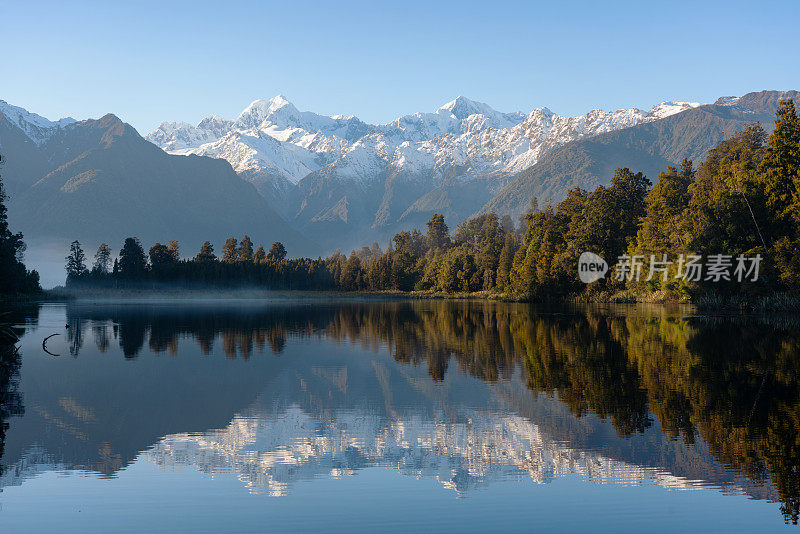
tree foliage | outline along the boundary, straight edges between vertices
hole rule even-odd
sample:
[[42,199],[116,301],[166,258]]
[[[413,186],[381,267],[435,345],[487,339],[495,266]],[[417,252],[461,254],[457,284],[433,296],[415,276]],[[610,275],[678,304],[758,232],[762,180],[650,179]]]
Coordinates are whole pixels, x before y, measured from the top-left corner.
[[[9,226],[6,202],[8,198],[3,181],[0,177],[0,295],[30,294],[40,291],[39,276],[35,270],[27,270],[23,262],[23,254],[26,247],[21,233],[13,233]],[[0,164],[3,159],[0,155]]]

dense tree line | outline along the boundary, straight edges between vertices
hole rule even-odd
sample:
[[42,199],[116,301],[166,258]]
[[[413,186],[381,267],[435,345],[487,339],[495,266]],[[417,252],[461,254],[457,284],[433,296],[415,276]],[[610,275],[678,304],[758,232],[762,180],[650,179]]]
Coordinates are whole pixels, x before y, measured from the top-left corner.
[[24,252],[26,247],[21,233],[12,233],[9,226],[6,203],[8,197],[4,185],[0,177],[0,296],[5,296],[36,293],[40,291],[39,274],[34,270],[28,271],[22,261]]
[[[756,294],[795,289],[800,283],[800,120],[791,99],[779,104],[774,132],[768,137],[757,122],[721,142],[697,169],[689,160],[661,172],[654,185],[642,174],[626,168],[617,169],[608,186],[600,186],[590,192],[580,188],[571,189],[562,202],[539,209],[534,199],[518,230],[510,218],[489,213],[464,221],[451,233],[441,214],[432,216],[425,231],[404,231],[395,235],[385,252],[377,243],[346,255],[339,252],[325,258],[287,259],[284,245],[275,242],[267,253],[260,244],[256,249],[248,236],[226,240],[219,258],[207,241],[193,259],[181,259],[178,242],[156,243],[147,254],[136,238],[128,238],[112,266],[110,248],[101,244],[90,272],[79,244],[75,241],[67,261],[68,282],[207,284],[216,286],[251,285],[273,289],[430,291],[446,293],[495,292],[531,299],[595,293],[613,294],[627,290],[634,294],[662,291],[677,295],[720,294]],[[729,276],[713,279],[685,277],[677,257],[696,255],[702,258],[722,254],[731,261],[739,256],[762,257],[759,281],[745,285]],[[610,275],[587,286],[577,276],[578,257],[585,251],[595,252],[613,267],[620,257],[642,257],[644,265],[639,279]],[[648,260],[666,260],[655,276],[648,272]]]

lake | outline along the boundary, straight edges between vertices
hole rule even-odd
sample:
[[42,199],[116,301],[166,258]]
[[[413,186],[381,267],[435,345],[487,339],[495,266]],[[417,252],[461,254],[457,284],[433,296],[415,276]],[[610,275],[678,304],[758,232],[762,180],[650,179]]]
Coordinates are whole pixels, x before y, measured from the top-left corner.
[[20,329],[19,352],[6,351],[0,371],[0,528],[5,532],[248,532],[325,529],[339,531],[484,531],[579,530],[617,532],[684,530],[746,532],[794,529],[800,508],[800,320],[793,316],[709,316],[682,307],[600,306],[537,307],[525,304],[461,301],[246,301],[200,300],[172,302],[80,302],[34,304],[13,309],[11,319]]

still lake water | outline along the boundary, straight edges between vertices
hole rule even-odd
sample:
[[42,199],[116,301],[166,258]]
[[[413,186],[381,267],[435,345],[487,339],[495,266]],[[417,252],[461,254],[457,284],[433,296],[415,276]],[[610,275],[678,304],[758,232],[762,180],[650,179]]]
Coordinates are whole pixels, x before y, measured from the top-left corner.
[[545,530],[758,532],[795,529],[800,501],[800,321],[795,317],[722,317],[692,315],[688,308],[598,307],[541,308],[518,304],[469,302],[325,302],[194,301],[179,303],[81,303],[33,305],[14,310],[13,320],[24,329],[19,352],[0,367],[0,532],[249,532],[322,529],[340,531],[408,530],[515,531]]

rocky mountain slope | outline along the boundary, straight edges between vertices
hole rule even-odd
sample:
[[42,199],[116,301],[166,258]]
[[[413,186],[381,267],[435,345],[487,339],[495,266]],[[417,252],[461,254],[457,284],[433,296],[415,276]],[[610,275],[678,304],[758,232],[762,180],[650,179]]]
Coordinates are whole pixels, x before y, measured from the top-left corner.
[[790,98],[800,101],[800,94],[796,91],[764,91],[735,98],[721,98],[713,104],[698,107],[657,120],[567,143],[545,155],[539,162],[520,173],[482,208],[480,212],[508,213],[517,217],[526,211],[532,198],[537,197],[540,206],[561,200],[568,189],[578,186],[591,190],[599,185],[608,183],[616,168],[625,167],[644,172],[653,182],[667,165],[674,165],[685,157],[697,162],[704,160],[708,150],[717,145],[725,136],[741,129],[748,123],[759,121],[768,131],[772,128],[775,111],[779,101]]
[[129,125],[110,114],[98,120],[76,121],[69,119],[52,123],[32,114],[8,113],[8,105],[0,109],[0,151],[6,161],[2,170],[3,180],[9,182],[13,197],[9,207],[14,229],[23,231],[28,239],[57,238],[95,243],[102,240],[116,247],[127,236],[139,236],[147,247],[157,240],[179,239],[183,244],[185,255],[192,255],[205,239],[220,245],[225,236],[249,234],[254,241],[267,244],[281,239],[294,254],[309,254],[317,251],[316,247],[287,224],[256,192],[252,185],[240,179],[226,161],[193,155],[188,157],[170,155],[145,140]]

